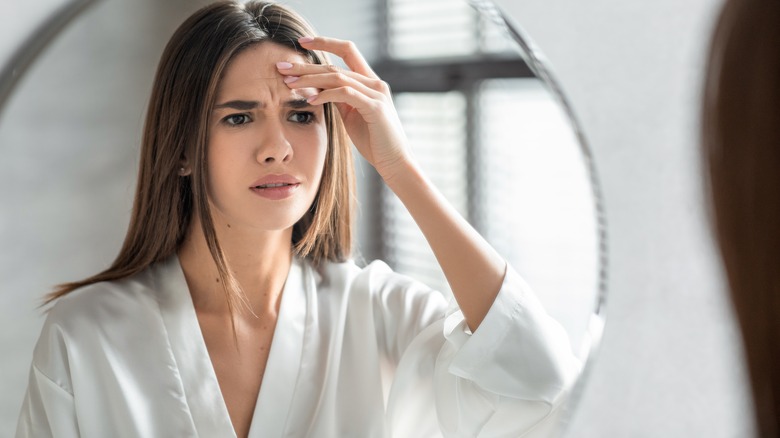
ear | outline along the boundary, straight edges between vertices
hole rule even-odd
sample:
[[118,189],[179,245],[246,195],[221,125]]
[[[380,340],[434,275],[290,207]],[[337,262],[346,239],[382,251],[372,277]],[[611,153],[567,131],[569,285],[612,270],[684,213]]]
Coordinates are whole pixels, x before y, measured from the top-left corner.
[[178,171],[178,175],[182,177],[189,176],[191,173],[191,168],[186,158],[183,158],[179,163],[180,166]]

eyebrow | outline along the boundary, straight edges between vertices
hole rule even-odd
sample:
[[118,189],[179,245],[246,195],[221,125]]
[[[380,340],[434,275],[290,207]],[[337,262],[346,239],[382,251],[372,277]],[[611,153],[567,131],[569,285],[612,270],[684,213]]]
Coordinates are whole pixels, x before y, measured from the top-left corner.
[[[236,100],[226,102],[214,105],[214,110],[225,108],[231,108],[237,110],[241,110],[245,111],[264,107],[265,105],[258,101]],[[294,108],[303,108],[311,106],[305,98],[301,97],[288,100],[284,102],[283,106]]]

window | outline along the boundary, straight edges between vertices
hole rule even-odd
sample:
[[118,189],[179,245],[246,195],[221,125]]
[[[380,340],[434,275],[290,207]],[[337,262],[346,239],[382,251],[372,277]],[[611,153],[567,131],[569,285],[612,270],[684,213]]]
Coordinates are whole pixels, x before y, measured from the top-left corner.
[[[480,125],[480,108],[506,104],[506,99],[483,101],[491,96],[483,91],[483,82],[495,78],[533,77],[526,65],[512,50],[513,45],[493,26],[488,26],[477,12],[465,2],[446,0],[387,0],[384,28],[385,57],[376,62],[378,74],[391,84],[396,105],[413,153],[428,176],[455,208],[483,234],[490,227],[485,215],[480,213],[486,203],[483,155],[479,149],[484,137],[496,138],[495,125]],[[417,278],[445,292],[450,291],[446,280],[422,234],[402,204],[387,187],[379,184],[381,203],[381,254],[374,255],[388,261],[397,271]]]

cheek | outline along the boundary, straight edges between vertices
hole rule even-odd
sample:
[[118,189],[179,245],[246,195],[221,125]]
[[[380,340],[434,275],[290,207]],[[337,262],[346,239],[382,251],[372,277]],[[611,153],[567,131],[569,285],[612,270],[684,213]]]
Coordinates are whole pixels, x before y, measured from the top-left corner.
[[208,184],[209,192],[213,195],[219,193],[221,187],[230,186],[232,181],[238,174],[235,169],[240,158],[235,155],[239,148],[232,148],[218,135],[211,135],[207,146],[208,150],[207,162],[208,176]]

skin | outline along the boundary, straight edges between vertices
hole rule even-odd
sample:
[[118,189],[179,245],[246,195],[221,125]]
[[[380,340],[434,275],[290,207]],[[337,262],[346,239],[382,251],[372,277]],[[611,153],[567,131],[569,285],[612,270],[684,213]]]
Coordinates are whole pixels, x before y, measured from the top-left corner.
[[[236,99],[264,102],[264,107],[252,110],[249,124],[238,128],[219,123],[227,116],[248,111],[220,110],[213,115],[209,143],[210,196],[217,235],[256,316],[240,312],[236,321],[238,348],[233,345],[228,309],[216,279],[216,268],[209,254],[198,221],[194,221],[179,254],[206,344],[237,436],[247,436],[278,314],[281,292],[291,264],[291,234],[293,224],[302,216],[314,198],[321,175],[326,145],[321,104],[335,102],[352,142],[408,209],[432,248],[471,330],[477,330],[497,295],[506,271],[505,260],[459,215],[421,171],[410,154],[406,138],[393,105],[389,88],[370,68],[352,42],[320,37],[298,40],[305,49],[327,51],[344,59],[347,69],[311,64],[293,51],[271,43],[262,43],[238,55],[229,67],[218,91],[217,104]],[[264,200],[247,190],[252,182],[270,173],[289,173],[303,181],[293,198],[282,202]],[[288,119],[295,110],[313,112],[317,121],[303,128]],[[283,106],[286,100],[310,96],[311,107],[294,109]]]

